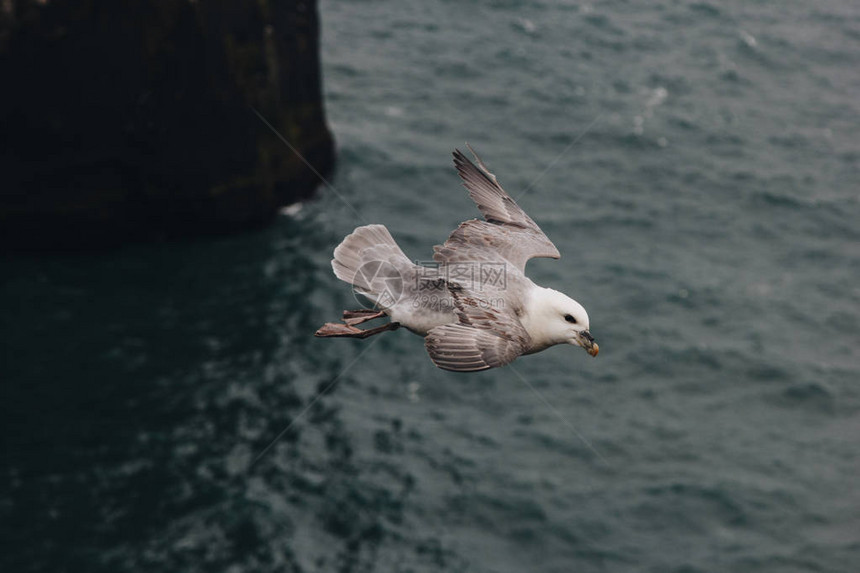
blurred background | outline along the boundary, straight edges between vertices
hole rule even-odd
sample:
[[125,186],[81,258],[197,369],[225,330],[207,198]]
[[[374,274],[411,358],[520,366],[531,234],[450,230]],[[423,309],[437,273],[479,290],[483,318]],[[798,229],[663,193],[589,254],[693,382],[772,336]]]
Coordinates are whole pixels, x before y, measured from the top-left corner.
[[[329,0],[276,3],[145,1],[120,3],[2,2],[2,223],[6,246],[0,262],[2,472],[0,476],[0,568],[4,571],[450,571],[851,572],[860,560],[860,203],[860,6],[847,0],[777,2],[501,0]],[[513,364],[537,395],[509,368],[462,376],[434,368],[417,337],[403,330],[363,341],[314,339],[314,329],[358,304],[330,270],[331,251],[357,224],[385,223],[410,257],[425,261],[459,222],[478,215],[452,168],[450,152],[467,141],[473,145],[506,188],[558,246],[562,260],[533,260],[527,270],[536,282],[568,292],[588,309],[600,356],[560,346]],[[310,196],[319,181],[284,140],[329,181]]]

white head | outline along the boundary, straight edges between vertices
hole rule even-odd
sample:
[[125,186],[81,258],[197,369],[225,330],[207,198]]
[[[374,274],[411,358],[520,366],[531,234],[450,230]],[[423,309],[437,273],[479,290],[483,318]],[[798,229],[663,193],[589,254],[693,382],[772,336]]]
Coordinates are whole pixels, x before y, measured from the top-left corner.
[[593,356],[597,356],[599,348],[589,331],[589,318],[587,312],[579,303],[560,292],[552,289],[537,287],[527,304],[526,312],[522,318],[522,322],[532,339],[533,344],[532,353],[554,345],[566,343],[582,347]]

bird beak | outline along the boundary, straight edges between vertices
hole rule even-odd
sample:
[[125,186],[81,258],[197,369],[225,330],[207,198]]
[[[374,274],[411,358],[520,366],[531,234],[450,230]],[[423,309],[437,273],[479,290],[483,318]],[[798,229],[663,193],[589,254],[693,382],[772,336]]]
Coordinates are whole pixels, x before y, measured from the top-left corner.
[[592,336],[588,330],[583,330],[579,335],[581,345],[591,356],[596,357],[599,351],[599,347]]

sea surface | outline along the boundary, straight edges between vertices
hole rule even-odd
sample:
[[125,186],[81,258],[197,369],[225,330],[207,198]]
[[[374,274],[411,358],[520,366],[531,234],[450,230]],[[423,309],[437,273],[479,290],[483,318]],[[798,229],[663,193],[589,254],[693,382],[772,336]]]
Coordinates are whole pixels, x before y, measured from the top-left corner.
[[[854,1],[557,1],[321,0],[324,93],[339,152],[339,166],[316,200],[290,209],[265,231],[224,238],[136,245],[100,254],[3,258],[0,288],[1,368],[0,571],[321,572],[857,572],[860,568],[860,4]],[[526,269],[535,282],[565,291],[587,307],[601,352],[595,359],[576,347],[557,347],[489,372],[465,375],[437,370],[425,354],[422,339],[403,330],[364,340],[321,340],[311,336],[317,327],[359,304],[328,266],[333,247],[358,224],[384,223],[411,258],[425,261],[459,222],[478,215],[452,168],[450,152],[468,141],[560,249],[562,260],[534,259]]]

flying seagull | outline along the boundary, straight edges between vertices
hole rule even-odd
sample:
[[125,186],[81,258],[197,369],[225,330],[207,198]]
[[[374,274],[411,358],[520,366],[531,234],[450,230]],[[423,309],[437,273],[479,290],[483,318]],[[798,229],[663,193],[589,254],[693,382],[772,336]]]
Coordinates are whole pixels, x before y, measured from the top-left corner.
[[[364,338],[402,326],[425,338],[425,347],[436,366],[447,370],[469,372],[504,366],[520,356],[541,351],[553,345],[566,343],[581,347],[594,357],[600,350],[589,331],[589,316],[580,304],[563,293],[537,285],[524,275],[525,262],[534,257],[560,258],[560,253],[538,226],[503,189],[472,148],[466,144],[476,159],[477,167],[458,149],[453,154],[456,169],[485,220],[472,219],[461,223],[444,244],[435,246],[432,266],[415,264],[400,249],[385,226],[377,224],[358,227],[335,248],[332,264],[335,275],[374,303],[374,308],[343,312],[343,323],[327,323],[316,332],[316,336]],[[358,324],[386,316],[391,318],[387,324],[366,330],[357,328]]]

